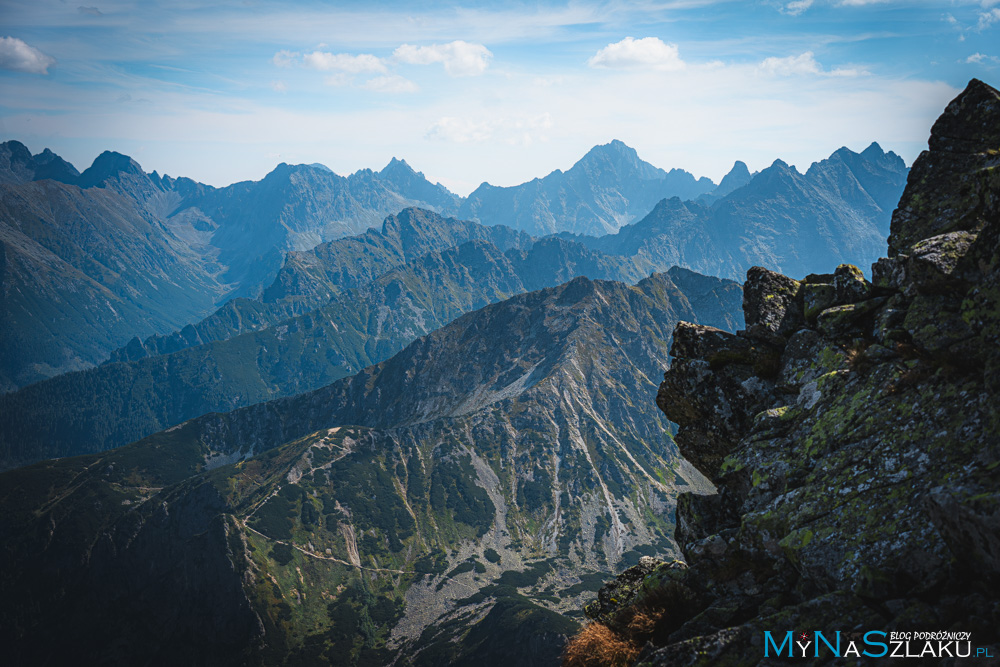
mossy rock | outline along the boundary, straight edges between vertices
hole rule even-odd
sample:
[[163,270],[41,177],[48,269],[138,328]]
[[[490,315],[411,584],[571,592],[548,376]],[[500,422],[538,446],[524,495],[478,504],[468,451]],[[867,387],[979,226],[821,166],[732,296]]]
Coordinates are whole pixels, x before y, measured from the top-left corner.
[[814,322],[819,313],[834,305],[836,302],[837,295],[835,287],[832,284],[821,283],[817,284],[803,284],[803,291],[804,314],[807,321]]

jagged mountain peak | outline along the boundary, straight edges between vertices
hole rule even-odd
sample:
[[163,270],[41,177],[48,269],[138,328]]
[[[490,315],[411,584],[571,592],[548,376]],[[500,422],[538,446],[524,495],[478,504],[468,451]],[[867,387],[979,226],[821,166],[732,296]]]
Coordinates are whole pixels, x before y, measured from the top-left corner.
[[611,155],[638,159],[638,155],[637,151],[620,140],[615,139],[607,143],[596,145],[588,151],[584,158],[602,155]]
[[791,166],[782,159],[778,158],[773,161],[769,168],[778,171],[789,171],[793,172],[798,173],[796,169],[792,166]]
[[718,186],[712,194],[716,196],[724,196],[747,184],[751,181],[752,176],[745,162],[737,160],[730,171],[723,177]]
[[661,169],[657,168],[641,159],[635,149],[618,140],[614,140],[606,144],[594,146],[567,173],[583,170],[588,171],[612,169],[618,177],[635,177],[643,179],[661,179],[667,174]]
[[42,152],[33,156],[35,167],[35,180],[50,179],[70,184],[78,183],[80,173],[74,165],[46,147]]
[[22,142],[15,140],[9,140],[0,145],[10,153],[12,157],[20,161],[23,160],[30,160],[32,156],[29,149]]
[[408,174],[416,174],[422,176],[421,172],[416,172],[408,163],[405,159],[399,159],[394,156],[384,168],[380,171],[380,175],[385,175],[389,173],[400,172]]
[[27,182],[33,179],[34,167],[31,153],[24,144],[14,139],[0,144],[0,182],[13,183],[20,183]]
[[140,176],[145,177],[146,175],[139,163],[129,156],[113,151],[103,151],[81,175],[79,179],[79,185],[84,188],[97,187],[123,175]]
[[861,155],[869,159],[876,159],[882,156],[886,155],[886,153],[882,148],[879,143],[873,141],[868,147],[861,152]]
[[665,197],[680,196],[685,199],[693,199],[713,191],[715,184],[709,179],[696,177],[681,169],[672,169],[668,172],[642,160],[634,149],[618,139],[592,148],[567,171],[554,170],[544,177],[510,187],[496,187],[484,184],[471,194],[457,211],[460,216],[487,224],[504,224],[539,235],[563,232],[596,236],[611,233],[647,214],[657,202]]

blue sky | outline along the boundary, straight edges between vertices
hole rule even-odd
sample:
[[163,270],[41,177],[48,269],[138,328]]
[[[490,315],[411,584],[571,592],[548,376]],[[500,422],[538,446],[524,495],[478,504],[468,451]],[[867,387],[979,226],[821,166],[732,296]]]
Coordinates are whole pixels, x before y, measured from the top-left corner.
[[509,186],[572,164],[592,146],[621,138],[657,167],[680,167],[718,181],[738,158],[757,171],[779,157],[803,170],[842,145],[860,151],[874,140],[911,162],[925,145],[931,122],[972,76],[1000,85],[1000,0],[933,2],[850,0],[583,2],[518,4],[507,2],[143,2],[85,0],[5,0],[0,7],[0,139],[20,139],[35,153],[48,146],[83,169],[105,148],[132,155],[149,171],[188,176],[217,186],[262,177],[279,162],[321,162],[342,175],[363,168],[380,169],[395,155],[462,195],[484,182]]

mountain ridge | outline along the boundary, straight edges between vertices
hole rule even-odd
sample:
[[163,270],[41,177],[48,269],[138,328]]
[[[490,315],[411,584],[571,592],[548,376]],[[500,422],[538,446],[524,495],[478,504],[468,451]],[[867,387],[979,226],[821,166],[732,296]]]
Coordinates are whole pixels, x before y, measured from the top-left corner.
[[[322,307],[281,321],[262,321],[263,326],[229,337],[229,330],[187,331],[183,341],[167,340],[179,348],[161,356],[149,356],[147,347],[123,350],[131,359],[57,377],[0,397],[0,410],[13,416],[0,426],[0,458],[5,468],[49,456],[62,456],[98,451],[123,444],[207,412],[224,410],[311,390],[390,357],[415,338],[432,331],[464,313],[517,294],[552,286],[581,275],[636,281],[644,275],[640,268],[621,258],[607,257],[560,239],[541,239],[525,250],[513,245],[505,252],[488,241],[478,240],[476,226],[468,228],[473,241],[420,256],[366,284],[343,292]],[[671,268],[671,272],[691,295],[677,292],[676,299],[697,307],[704,322],[732,329],[738,324],[729,313],[738,313],[739,285]],[[440,231],[443,220],[426,212],[413,211],[413,219]],[[216,338],[197,345],[201,334]],[[509,234],[501,229],[501,240]]]
[[[652,392],[671,324],[693,310],[666,275],[654,275],[633,286],[583,278],[484,307],[410,344],[392,359],[312,393],[197,419],[108,453],[47,462],[0,474],[0,535],[9,548],[0,553],[0,633],[15,660],[34,652],[53,660],[99,645],[113,661],[141,660],[153,650],[168,663],[205,651],[219,664],[275,664],[291,654],[304,663],[339,664],[454,660],[482,642],[464,621],[473,612],[493,626],[513,604],[519,619],[539,631],[528,665],[554,659],[574,624],[558,610],[570,610],[595,574],[642,553],[670,554],[669,514],[675,487],[703,485],[699,474],[678,460],[663,433],[669,424],[639,398]],[[38,633],[61,617],[69,620],[64,642],[38,644]],[[151,615],[139,612],[150,598],[159,601]],[[52,527],[49,539],[38,540],[41,525]],[[372,407],[375,394],[387,410]]]

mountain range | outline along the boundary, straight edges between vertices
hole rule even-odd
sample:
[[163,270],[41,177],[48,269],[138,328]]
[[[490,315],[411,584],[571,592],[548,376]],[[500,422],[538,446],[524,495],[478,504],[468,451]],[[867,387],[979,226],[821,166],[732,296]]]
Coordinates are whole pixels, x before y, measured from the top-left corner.
[[0,307],[0,389],[10,390],[53,375],[95,365],[132,338],[167,333],[204,317],[230,298],[257,294],[274,279],[286,251],[311,247],[321,241],[360,232],[410,205],[435,209],[435,203],[408,198],[407,193],[430,197],[445,210],[458,207],[445,191],[426,182],[402,162],[392,162],[380,173],[362,171],[344,178],[323,167],[280,165],[262,181],[239,183],[219,189],[184,179],[145,173],[133,159],[114,152],[103,152],[83,174],[49,150],[34,156],[18,141],[0,144],[0,274],[4,297]]
[[893,209],[903,190],[908,172],[902,159],[874,143],[859,154],[842,147],[825,160],[815,163],[803,174],[780,160],[751,177],[742,163],[738,163],[722,183],[733,190],[722,196],[683,201],[676,197],[659,202],[647,216],[612,233],[598,237],[561,234],[566,237],[607,253],[645,259],[656,264],[674,264],[712,275],[742,280],[750,266],[760,265],[801,276],[819,261],[837,261],[868,267],[882,254]]
[[[207,412],[218,412],[315,389],[386,359],[418,337],[439,328],[460,315],[520,293],[553,286],[579,276],[635,282],[645,273],[625,257],[605,256],[573,242],[552,238],[532,242],[508,229],[451,220],[414,208],[388,218],[381,232],[335,241],[328,250],[338,249],[340,267],[358,256],[358,240],[366,249],[374,238],[376,247],[415,247],[414,238],[432,239],[439,243],[470,241],[419,256],[365,284],[344,290],[316,310],[278,321],[252,320],[261,327],[249,327],[246,319],[213,317],[208,324],[185,328],[178,336],[135,343],[121,352],[125,360],[53,378],[0,397],[0,411],[10,416],[0,423],[0,463],[7,468],[50,457],[89,453],[119,446]],[[737,283],[703,276],[675,267],[668,272],[675,298],[705,323],[730,329],[739,326],[740,287]],[[376,251],[356,267],[374,266],[385,257]],[[488,238],[507,245],[519,241],[505,252]],[[383,268],[401,257],[392,255]],[[235,305],[221,312],[234,313]]]
[[[864,264],[887,220],[887,204],[906,176],[902,160],[873,146],[859,155],[843,149],[802,176],[780,163],[754,176],[739,162],[718,187],[680,170],[662,171],[640,160],[634,150],[617,141],[596,147],[570,169],[510,189],[483,185],[465,200],[428,181],[403,161],[394,159],[380,172],[363,170],[342,178],[321,165],[280,165],[262,180],[215,188],[188,179],[148,174],[128,156],[105,151],[82,174],[49,150],[33,155],[21,143],[12,140],[0,146],[0,273],[5,299],[1,305],[0,388],[8,391],[54,375],[99,364],[131,340],[162,336],[197,340],[210,323],[196,324],[204,318],[252,328],[311,310],[333,295],[338,285],[368,281],[388,266],[377,259],[368,273],[343,270],[343,250],[329,250],[326,244],[376,226],[409,205],[529,232],[617,233],[596,241],[585,235],[575,239],[605,252],[636,258],[646,272],[677,265],[736,280],[753,263],[778,262],[784,271],[831,249],[846,260]],[[376,248],[379,239],[359,240],[360,255],[385,253],[382,259],[397,262],[424,249]],[[671,195],[698,203],[656,204]],[[786,233],[796,242],[775,244],[775,238]]]
[[[395,657],[405,664],[441,664],[479,657],[487,663],[543,664],[554,659],[575,624],[565,614],[619,563],[671,552],[672,506],[677,487],[707,489],[699,474],[675,454],[667,423],[651,402],[674,323],[699,316],[670,276],[658,273],[633,285],[579,278],[478,309],[411,343],[390,359],[313,392],[195,419],[109,452],[41,463],[0,474],[1,600],[0,629],[11,659],[58,662],[82,651],[115,662],[199,663],[230,664],[385,664]],[[495,632],[511,632],[525,641],[482,653]],[[43,642],[54,626],[61,628],[61,642]],[[487,619],[473,631],[469,617]]]
[[610,233],[648,213],[659,200],[672,197],[691,199],[713,191],[716,185],[706,177],[698,179],[684,170],[674,169],[667,172],[641,160],[635,150],[617,140],[592,149],[566,172],[557,170],[544,177],[513,187],[498,187],[483,183],[463,201],[458,213],[460,217],[476,220],[488,225],[503,224],[537,235],[545,235],[563,231],[596,236]]

